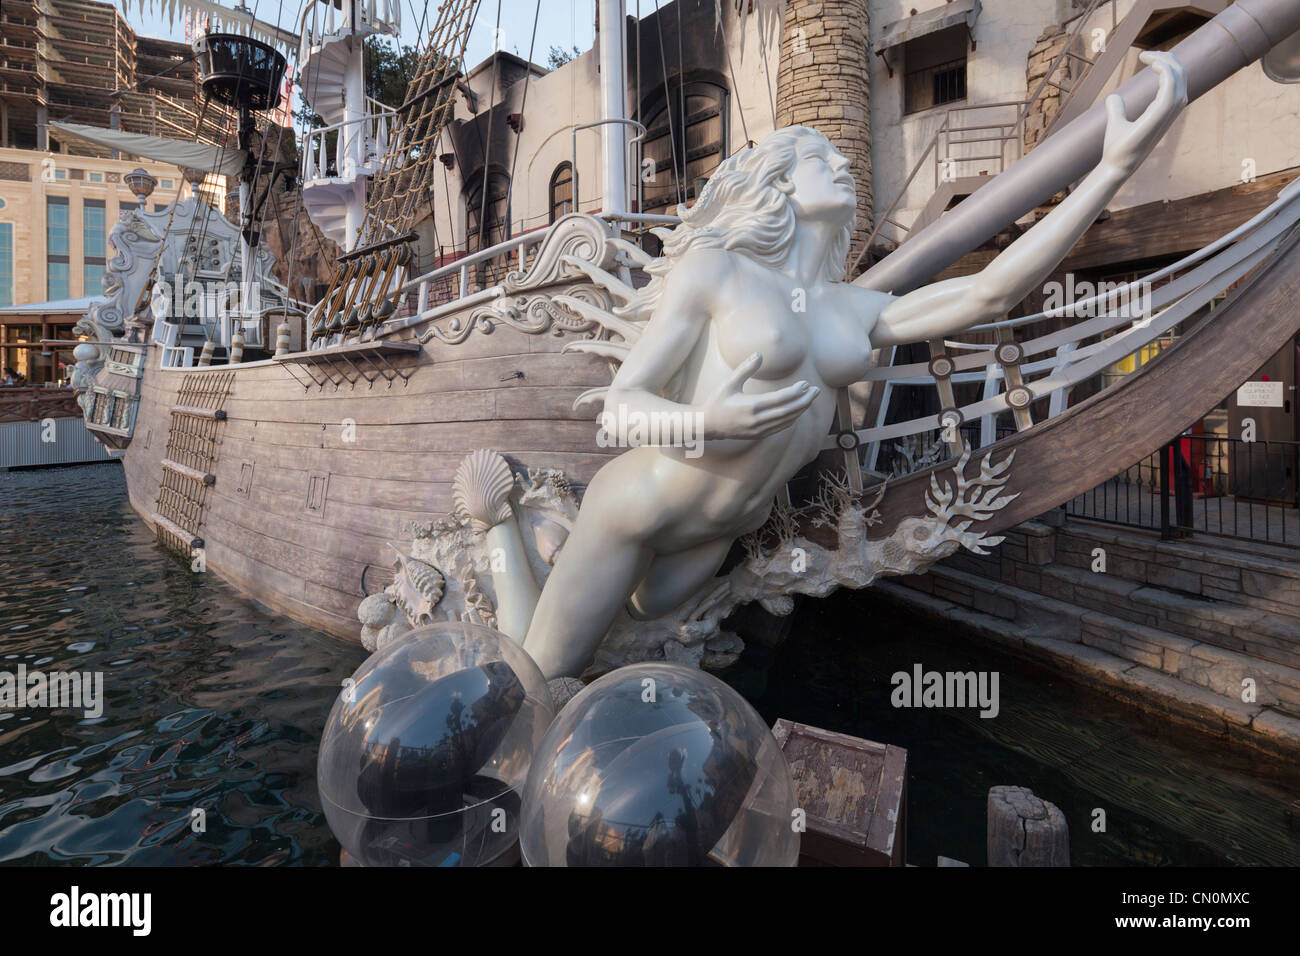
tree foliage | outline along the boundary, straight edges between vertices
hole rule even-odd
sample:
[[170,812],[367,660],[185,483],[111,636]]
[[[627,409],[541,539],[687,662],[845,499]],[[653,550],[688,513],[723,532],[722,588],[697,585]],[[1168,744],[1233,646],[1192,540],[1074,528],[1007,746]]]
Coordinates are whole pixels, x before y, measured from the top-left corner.
[[575,45],[570,52],[557,45],[552,45],[549,49],[547,62],[548,68],[553,70],[572,60],[581,54],[581,50]]
[[[399,108],[405,100],[409,82],[415,72],[420,53],[413,47],[404,45],[398,47],[374,37],[365,39],[364,62],[366,95],[392,108]],[[317,128],[325,125],[324,120],[309,107],[306,98],[306,91],[300,83],[298,88],[299,106],[296,118],[305,121],[309,127]]]

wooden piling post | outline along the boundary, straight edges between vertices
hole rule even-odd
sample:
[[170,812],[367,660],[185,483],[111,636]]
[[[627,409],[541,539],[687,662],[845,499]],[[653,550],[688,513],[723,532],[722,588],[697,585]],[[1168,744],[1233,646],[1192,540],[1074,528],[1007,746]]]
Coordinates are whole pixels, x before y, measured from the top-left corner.
[[1065,817],[1056,806],[1036,796],[1027,788],[1012,786],[995,786],[989,790],[988,800],[987,854],[989,867],[1069,867],[1069,834]]

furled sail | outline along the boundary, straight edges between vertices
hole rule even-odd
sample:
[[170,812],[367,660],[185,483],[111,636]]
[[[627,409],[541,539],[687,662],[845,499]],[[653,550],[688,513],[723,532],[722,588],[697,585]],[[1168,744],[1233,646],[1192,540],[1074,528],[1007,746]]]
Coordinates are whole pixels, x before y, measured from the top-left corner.
[[51,131],[124,153],[153,160],[202,170],[209,173],[227,176],[238,176],[245,167],[247,156],[246,150],[231,147],[227,148],[157,136],[131,133],[52,120],[48,125]]

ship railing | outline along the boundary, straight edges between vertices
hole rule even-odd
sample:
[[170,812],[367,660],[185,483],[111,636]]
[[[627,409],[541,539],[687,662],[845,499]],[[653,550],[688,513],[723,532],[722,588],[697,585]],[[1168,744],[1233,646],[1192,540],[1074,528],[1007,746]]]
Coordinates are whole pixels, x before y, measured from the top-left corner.
[[152,336],[154,341],[161,346],[160,355],[160,365],[164,368],[187,368],[192,366],[194,361],[194,348],[177,344],[182,328],[177,324],[167,322],[161,314],[155,317]]
[[[1186,321],[1213,321],[1217,302],[1261,267],[1291,238],[1300,220],[1300,183],[1300,179],[1281,190],[1277,199],[1254,217],[1200,250],[1131,283],[1111,285],[1097,294],[1029,315],[978,325],[968,331],[996,336],[994,344],[940,340],[929,342],[930,361],[899,365],[881,364],[869,370],[863,381],[872,392],[870,406],[877,409],[874,422],[858,427],[842,422],[824,447],[843,451],[851,482],[861,486],[862,468],[880,475],[881,447],[920,441],[946,447],[954,458],[961,452],[960,429],[979,422],[982,443],[997,435],[997,426],[1009,418],[1018,432],[1035,426],[1034,408],[1042,421],[1064,411],[1069,393],[1077,385],[1094,380],[1127,359],[1154,354],[1174,341]],[[934,392],[939,413],[886,424],[891,388],[898,386],[920,387]],[[982,383],[982,398],[959,406],[955,387]],[[1014,330],[1042,322],[1050,331],[1017,340]]]
[[[507,272],[526,273],[532,253],[540,247],[549,233],[549,227],[520,234],[479,251],[467,254],[408,281],[398,290],[401,295],[416,294],[415,314],[390,321],[383,329],[386,333],[420,323],[477,302],[490,300],[504,294],[504,288],[497,283],[478,290],[473,288],[480,265],[489,267],[487,274],[493,278],[503,278]],[[604,221],[636,227],[677,224],[680,220],[676,216],[636,213],[600,213],[596,216]]]
[[304,9],[299,25],[300,44],[299,62],[303,61],[310,53],[320,48],[329,40],[354,32],[363,34],[380,33],[398,36],[401,30],[401,0],[324,0],[311,0]]
[[[351,178],[358,174],[375,170],[387,151],[389,137],[397,110],[367,96],[368,113],[364,116],[307,131],[302,151],[301,174],[304,182],[334,177]],[[358,125],[362,128],[363,139],[360,165],[355,168],[346,153],[343,130]]]

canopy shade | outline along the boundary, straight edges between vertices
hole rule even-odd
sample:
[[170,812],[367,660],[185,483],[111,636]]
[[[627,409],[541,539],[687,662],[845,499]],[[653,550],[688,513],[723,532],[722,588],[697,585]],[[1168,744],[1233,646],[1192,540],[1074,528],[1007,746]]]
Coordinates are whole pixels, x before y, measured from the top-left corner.
[[972,30],[981,9],[979,0],[953,0],[930,10],[887,24],[873,48],[875,53],[879,54],[908,41],[954,26],[964,24]]
[[162,137],[131,133],[52,120],[48,125],[52,131],[117,151],[161,162],[199,169],[209,173],[233,177],[238,176],[245,166],[247,154],[244,149],[226,148]]

